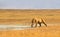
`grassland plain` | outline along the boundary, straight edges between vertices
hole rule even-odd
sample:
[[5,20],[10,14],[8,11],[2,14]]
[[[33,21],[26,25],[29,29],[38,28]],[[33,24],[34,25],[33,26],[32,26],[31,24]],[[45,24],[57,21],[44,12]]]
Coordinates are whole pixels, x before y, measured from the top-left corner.
[[22,24],[31,23],[31,19],[35,17],[42,18],[47,22],[45,23],[60,23],[60,10],[0,10],[0,24]]
[[0,31],[0,37],[60,37],[60,26],[52,26],[48,27],[43,27],[37,28],[39,27],[31,29],[19,30],[14,30],[4,31]]
[[[0,24],[5,24],[9,25],[13,24],[11,25],[19,24],[26,25],[30,25],[31,23],[31,19],[35,17],[39,18],[43,18],[47,24],[48,26],[49,27],[45,27],[43,26],[39,28],[28,29],[24,30],[14,30],[4,31],[0,31],[0,36],[3,37],[34,37],[32,36],[37,37],[60,37],[60,10],[0,10]],[[49,24],[50,24],[50,25],[49,26]],[[52,25],[53,25],[53,26],[52,27]]]

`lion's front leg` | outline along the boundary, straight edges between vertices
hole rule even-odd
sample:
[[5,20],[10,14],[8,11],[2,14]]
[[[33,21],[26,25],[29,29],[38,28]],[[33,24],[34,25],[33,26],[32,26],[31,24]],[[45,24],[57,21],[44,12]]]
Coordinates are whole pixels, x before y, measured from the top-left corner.
[[42,23],[47,27],[47,24],[43,21]]

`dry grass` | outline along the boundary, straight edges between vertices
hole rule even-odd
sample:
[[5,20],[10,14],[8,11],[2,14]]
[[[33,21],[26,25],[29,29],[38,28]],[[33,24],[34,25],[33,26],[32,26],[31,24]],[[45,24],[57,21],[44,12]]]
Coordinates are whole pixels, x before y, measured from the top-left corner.
[[0,31],[0,37],[60,37],[60,26],[59,27],[58,22],[60,24],[60,10],[0,10],[0,24],[26,24],[27,26],[27,22],[29,26],[31,22],[31,20],[33,17],[37,17],[40,18],[40,17],[44,19],[46,22],[46,23],[50,24],[54,24],[52,25],[57,24],[57,26],[53,26],[43,27],[30,29],[22,30],[14,30],[4,31]]
[[0,37],[60,37],[60,26],[52,26],[48,27],[43,27],[30,29],[22,30],[16,30],[4,31],[0,31]]
[[36,17],[40,18],[40,17],[44,19],[46,22],[47,23],[60,23],[60,10],[0,10],[0,24],[22,24],[31,23],[31,19],[34,17]]

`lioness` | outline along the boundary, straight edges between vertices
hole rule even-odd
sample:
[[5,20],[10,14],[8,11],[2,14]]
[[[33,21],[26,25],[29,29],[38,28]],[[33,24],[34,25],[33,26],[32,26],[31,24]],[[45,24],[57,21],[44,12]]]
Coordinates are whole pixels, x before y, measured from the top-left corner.
[[42,18],[38,19],[39,18],[34,18],[33,17],[31,26],[32,28],[34,24],[36,28],[38,23],[40,28],[42,23],[47,27],[47,25]]

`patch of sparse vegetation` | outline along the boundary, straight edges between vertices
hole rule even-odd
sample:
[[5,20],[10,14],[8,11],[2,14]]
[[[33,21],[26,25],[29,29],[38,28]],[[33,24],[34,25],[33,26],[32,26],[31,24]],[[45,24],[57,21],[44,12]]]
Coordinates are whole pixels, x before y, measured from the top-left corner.
[[45,16],[55,16],[52,14],[48,14]]

